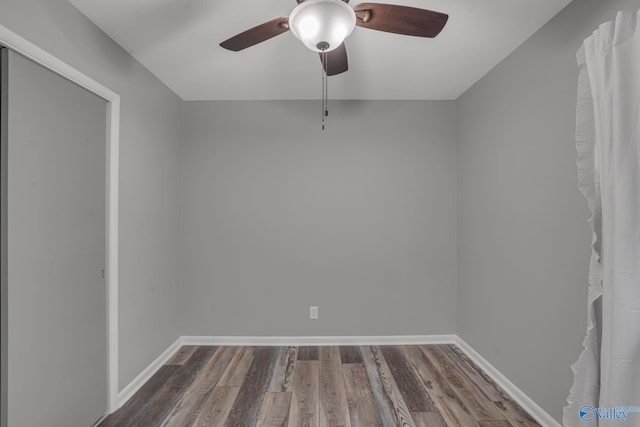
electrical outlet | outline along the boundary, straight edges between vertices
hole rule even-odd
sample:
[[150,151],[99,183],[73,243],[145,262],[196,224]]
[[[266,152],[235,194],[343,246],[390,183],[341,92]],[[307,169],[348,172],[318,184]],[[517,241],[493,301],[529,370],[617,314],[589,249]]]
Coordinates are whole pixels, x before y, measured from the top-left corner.
[[318,319],[318,306],[310,306],[309,309],[309,318],[314,320]]

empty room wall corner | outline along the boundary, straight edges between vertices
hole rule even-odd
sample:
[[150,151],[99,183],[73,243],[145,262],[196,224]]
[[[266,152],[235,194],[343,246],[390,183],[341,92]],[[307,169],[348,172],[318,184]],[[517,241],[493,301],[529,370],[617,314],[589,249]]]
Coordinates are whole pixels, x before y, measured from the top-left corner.
[[586,318],[587,278],[591,231],[587,222],[588,208],[578,189],[575,141],[576,92],[578,72],[575,55],[582,42],[601,23],[612,19],[619,9],[637,10],[637,1],[619,0],[608,2],[582,0],[571,3],[505,59],[456,100],[459,180],[457,334],[557,420],[561,420],[562,412],[572,381],[571,366],[581,350]]

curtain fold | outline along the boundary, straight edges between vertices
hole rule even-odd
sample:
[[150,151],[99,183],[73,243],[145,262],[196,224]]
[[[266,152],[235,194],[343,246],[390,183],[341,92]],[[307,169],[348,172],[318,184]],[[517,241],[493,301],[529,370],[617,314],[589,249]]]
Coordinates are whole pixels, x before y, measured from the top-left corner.
[[[595,409],[601,409],[640,407],[640,13],[618,12],[615,21],[604,23],[586,39],[577,54],[579,73],[576,118],[576,133],[577,163],[580,189],[586,198],[592,215],[589,219],[593,232],[589,279],[587,332],[583,343],[584,349],[573,368],[574,382],[565,408],[563,420],[565,427],[609,425],[601,420],[606,414]],[[640,413],[626,413],[630,425],[640,425]],[[614,410],[608,412],[609,416],[622,413]]]

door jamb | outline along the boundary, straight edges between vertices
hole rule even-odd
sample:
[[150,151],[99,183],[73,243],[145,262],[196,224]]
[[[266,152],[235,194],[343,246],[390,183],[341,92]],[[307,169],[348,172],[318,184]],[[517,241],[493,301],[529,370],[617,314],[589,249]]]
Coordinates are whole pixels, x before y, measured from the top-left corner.
[[[114,412],[118,407],[118,222],[119,156],[120,112],[120,96],[101,84],[17,34],[0,24],[0,44],[9,49],[27,58],[93,93],[107,102],[106,121],[106,229],[106,274],[107,352],[107,386],[108,396],[107,409],[108,413]],[[6,405],[5,395],[2,404]]]

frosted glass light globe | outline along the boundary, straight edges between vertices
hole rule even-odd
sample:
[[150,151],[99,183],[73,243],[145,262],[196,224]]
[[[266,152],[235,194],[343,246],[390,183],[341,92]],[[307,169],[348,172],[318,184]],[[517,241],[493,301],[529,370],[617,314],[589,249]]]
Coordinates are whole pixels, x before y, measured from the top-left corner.
[[341,0],[305,0],[296,7],[289,16],[289,27],[294,36],[299,39],[310,49],[317,52],[330,51],[338,47],[351,32],[355,26],[356,17],[352,8]]

